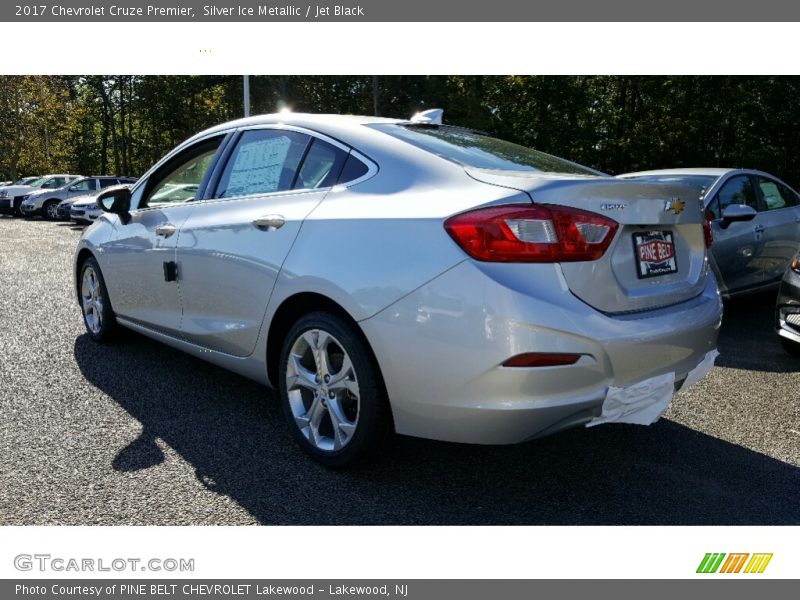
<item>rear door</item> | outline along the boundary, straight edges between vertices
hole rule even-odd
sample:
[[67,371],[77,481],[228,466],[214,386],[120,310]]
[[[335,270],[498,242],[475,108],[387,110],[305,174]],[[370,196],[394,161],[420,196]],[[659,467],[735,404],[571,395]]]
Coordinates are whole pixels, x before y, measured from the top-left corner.
[[763,228],[763,241],[761,257],[765,283],[776,282],[781,279],[790,261],[800,246],[800,214],[796,194],[778,181],[761,175],[755,175],[756,189],[760,197],[760,223]]
[[254,350],[268,302],[279,272],[305,218],[324,197],[336,179],[347,156],[347,149],[335,142],[290,129],[262,127],[243,131],[220,173],[216,174],[215,193],[198,203],[182,227],[177,253],[184,310],[182,336],[203,347],[238,356],[247,356]]
[[713,243],[711,251],[717,270],[717,276],[721,278],[720,287],[728,293],[761,285],[764,280],[764,262],[762,258],[764,241],[764,233],[763,212],[759,212],[753,221],[735,222],[723,227],[722,214],[727,206],[740,204],[747,205],[758,211],[760,206],[754,181],[749,175],[739,174],[727,179],[707,204],[707,209],[713,217],[712,224]]

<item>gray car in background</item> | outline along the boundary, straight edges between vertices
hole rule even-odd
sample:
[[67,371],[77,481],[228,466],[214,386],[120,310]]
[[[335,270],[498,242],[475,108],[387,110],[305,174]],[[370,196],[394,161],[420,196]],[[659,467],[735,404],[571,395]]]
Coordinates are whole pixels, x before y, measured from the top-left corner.
[[442,125],[435,113],[407,120],[285,113],[233,121],[199,133],[172,151],[129,189],[110,189],[97,196],[104,213],[80,238],[74,261],[75,292],[89,337],[102,343],[122,325],[279,390],[288,425],[303,450],[324,465],[339,466],[375,455],[391,432],[449,441],[494,444],[519,442],[579,425],[618,422],[649,424],[661,416],[677,388],[694,383],[712,365],[722,311],[717,287],[707,267],[703,212],[693,189],[682,185],[620,180],[565,160],[463,128]]
[[711,250],[712,263],[722,295],[732,296],[777,288],[791,260],[800,247],[800,197],[790,186],[770,174],[755,170],[712,168],[684,168],[647,171],[623,174],[620,178],[668,184],[672,183],[694,185],[700,188],[707,218],[711,223],[713,239]]

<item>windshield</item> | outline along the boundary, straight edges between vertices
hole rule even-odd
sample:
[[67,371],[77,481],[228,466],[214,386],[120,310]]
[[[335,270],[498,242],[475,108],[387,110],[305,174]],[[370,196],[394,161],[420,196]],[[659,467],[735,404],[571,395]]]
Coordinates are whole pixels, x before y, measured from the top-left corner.
[[563,173],[585,175],[600,175],[601,173],[573,162],[523,146],[469,130],[450,126],[423,124],[400,125],[396,124],[371,124],[369,126],[414,145],[424,150],[466,166],[488,169],[500,170]]
[[718,178],[718,176],[710,175],[684,174],[652,174],[650,175],[644,175],[628,177],[624,177],[624,179],[637,180],[641,180],[660,183],[673,183],[684,184],[702,189],[703,194],[709,189]]
[[15,181],[15,185],[27,185],[33,187],[38,187],[44,182],[45,178],[42,177],[38,178],[33,178],[35,179],[25,178],[21,179],[16,182]]

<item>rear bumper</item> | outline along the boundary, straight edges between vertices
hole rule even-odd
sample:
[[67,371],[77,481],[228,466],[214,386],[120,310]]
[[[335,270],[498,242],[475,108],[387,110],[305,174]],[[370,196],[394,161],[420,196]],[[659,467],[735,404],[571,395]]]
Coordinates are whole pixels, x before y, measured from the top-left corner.
[[[486,265],[465,261],[375,316],[360,323],[379,361],[390,398],[398,433],[449,441],[494,444],[519,442],[587,422],[600,415],[609,387],[624,388],[666,373],[673,373],[677,387],[716,345],[723,309],[714,279],[709,275],[702,295],[676,306],[615,318],[596,311],[571,294],[565,284],[558,265],[526,265],[525,276],[537,282],[536,294],[518,292],[513,283],[519,265]],[[581,357],[574,365],[553,367],[509,368],[501,366],[509,357],[526,352],[580,353]]]

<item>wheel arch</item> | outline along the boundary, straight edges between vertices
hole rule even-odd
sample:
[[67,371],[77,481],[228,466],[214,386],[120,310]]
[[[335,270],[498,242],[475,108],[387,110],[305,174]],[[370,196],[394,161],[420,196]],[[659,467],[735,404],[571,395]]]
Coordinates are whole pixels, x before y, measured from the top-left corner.
[[270,384],[277,389],[278,385],[278,372],[281,348],[287,334],[295,322],[304,315],[315,311],[329,312],[345,320],[364,343],[378,370],[378,376],[385,389],[381,368],[373,349],[360,325],[339,303],[324,295],[313,292],[301,292],[288,297],[280,304],[271,319],[267,336],[266,347],[266,360],[267,374]]
[[80,249],[77,255],[76,254],[74,273],[74,281],[76,297],[80,304],[80,273],[83,265],[88,258],[92,258],[97,259],[89,248],[84,247]]

